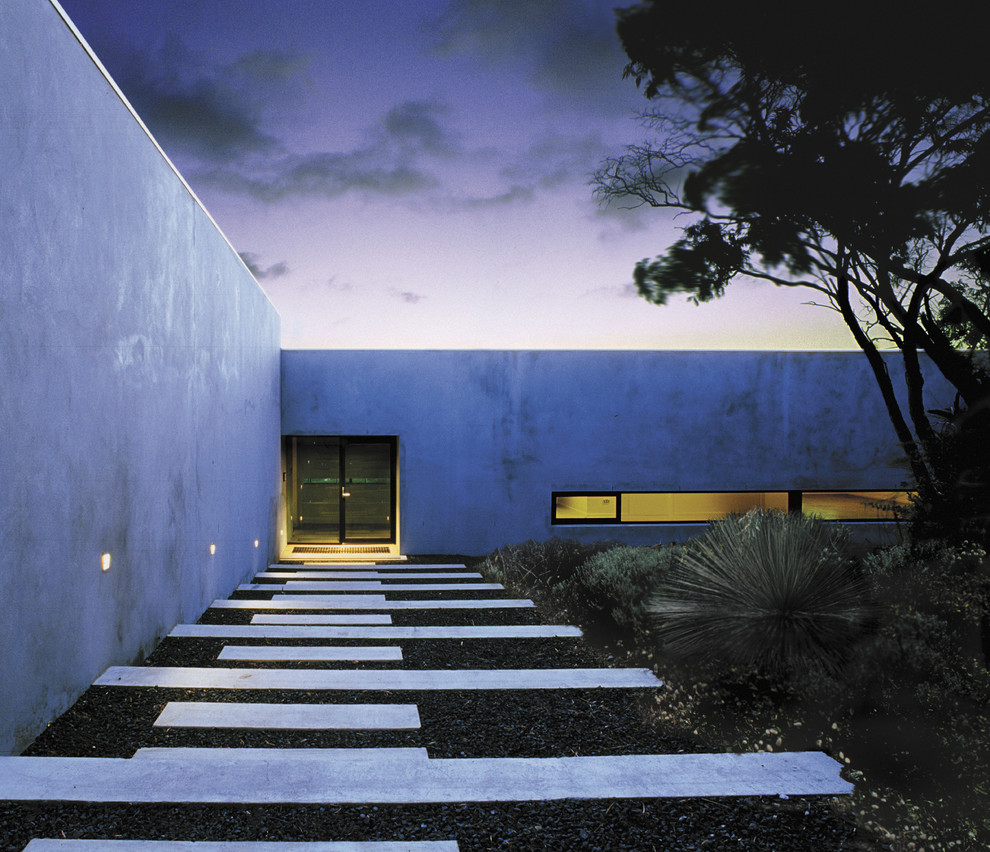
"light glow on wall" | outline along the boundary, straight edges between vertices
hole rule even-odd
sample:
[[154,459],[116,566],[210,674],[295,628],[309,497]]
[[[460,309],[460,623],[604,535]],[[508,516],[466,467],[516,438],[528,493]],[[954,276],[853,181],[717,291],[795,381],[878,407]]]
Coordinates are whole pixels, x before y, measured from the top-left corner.
[[211,555],[215,555],[216,551],[216,547],[215,543],[211,543],[210,548],[210,553]]
[[111,553],[104,553],[101,557],[101,570],[105,572],[109,571],[111,566]]
[[260,540],[256,539],[254,541],[254,547],[257,549],[259,546],[259,541]]

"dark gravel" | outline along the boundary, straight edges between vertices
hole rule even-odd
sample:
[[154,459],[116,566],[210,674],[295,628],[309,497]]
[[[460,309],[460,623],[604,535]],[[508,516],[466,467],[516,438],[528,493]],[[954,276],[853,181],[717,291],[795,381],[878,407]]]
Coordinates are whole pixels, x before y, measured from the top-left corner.
[[[137,748],[149,746],[344,747],[420,746],[437,758],[523,756],[533,757],[702,751],[696,743],[668,737],[644,723],[644,711],[654,699],[657,690],[558,690],[407,692],[342,691],[338,692],[184,690],[149,688],[91,687],[64,715],[50,725],[24,754],[130,757]],[[457,840],[460,850],[766,850],[804,852],[827,850],[879,850],[887,847],[863,835],[830,799],[733,799],[577,800],[537,803],[411,805],[277,806],[22,804],[0,802],[0,850],[22,850],[31,837],[174,839],[189,840]],[[151,725],[168,700],[278,702],[415,703],[423,726],[413,731],[243,731],[156,729]],[[609,660],[579,640],[419,640],[401,642],[404,668],[563,668],[608,666]],[[391,611],[393,624],[543,624],[535,609]],[[165,639],[145,664],[213,666],[223,642],[209,639]],[[248,623],[251,613],[234,610],[206,610],[200,623]],[[296,644],[282,641],[236,640],[238,644]],[[305,644],[389,644],[356,640]],[[284,667],[280,664],[245,664],[230,662],[229,666]],[[389,668],[399,664],[365,663],[362,667]],[[354,668],[353,662],[318,666]],[[313,663],[295,663],[288,667],[313,667]]]

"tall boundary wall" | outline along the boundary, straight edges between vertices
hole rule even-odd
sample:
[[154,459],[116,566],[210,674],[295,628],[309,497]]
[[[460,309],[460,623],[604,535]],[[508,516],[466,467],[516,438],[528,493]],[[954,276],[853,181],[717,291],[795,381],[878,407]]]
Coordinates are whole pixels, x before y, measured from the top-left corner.
[[[400,541],[403,552],[483,554],[504,545],[554,536],[645,545],[682,539],[700,533],[699,525],[551,525],[551,494],[555,491],[676,491],[895,490],[910,480],[907,467],[865,356],[860,352],[712,351],[289,351],[282,355],[282,431],[288,435],[397,435],[399,458]],[[946,407],[954,395],[935,375],[926,385],[929,407]],[[898,357],[887,359],[895,384],[901,381]]]
[[274,556],[279,483],[279,316],[241,260],[141,123],[57,4],[44,0],[3,0],[0,9],[0,464],[0,754],[20,751],[109,665],[139,661],[176,622],[196,618],[214,597],[222,596]]

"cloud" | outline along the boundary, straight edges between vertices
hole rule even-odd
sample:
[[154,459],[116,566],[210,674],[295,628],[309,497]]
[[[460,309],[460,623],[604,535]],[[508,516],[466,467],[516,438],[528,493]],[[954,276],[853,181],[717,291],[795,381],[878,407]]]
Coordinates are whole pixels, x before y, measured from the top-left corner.
[[620,234],[636,233],[644,231],[654,222],[658,219],[668,220],[673,215],[666,211],[661,211],[641,203],[635,205],[631,203],[625,206],[618,202],[599,205],[594,212],[594,218],[600,221],[605,227],[601,235],[606,240]]
[[605,285],[582,292],[581,298],[592,297],[602,297],[625,300],[639,298],[639,294],[636,285],[631,282],[621,285]]
[[394,297],[408,304],[416,304],[427,298],[425,295],[410,291],[400,291],[394,288],[390,288],[389,293]]
[[388,111],[383,120],[383,125],[387,139],[403,147],[437,156],[449,156],[456,151],[453,136],[441,125],[440,116],[447,113],[446,108],[435,102],[413,101],[400,104]]
[[532,186],[514,185],[504,191],[492,195],[471,197],[453,201],[452,206],[468,210],[504,207],[519,203],[527,203],[533,200],[536,192]]
[[274,51],[264,51],[258,50],[244,55],[229,66],[229,70],[244,77],[254,86],[262,86],[283,88],[292,85],[296,80],[300,79],[307,64],[305,58],[297,55]]
[[234,166],[202,171],[195,174],[195,179],[234,193],[248,195],[260,201],[271,202],[301,197],[334,198],[353,191],[364,195],[398,197],[419,193],[437,185],[437,178],[410,165],[377,165],[361,152],[343,153],[323,153],[289,156],[264,164],[254,164],[249,168]]
[[548,135],[536,140],[514,161],[503,168],[503,173],[506,177],[546,189],[550,189],[573,180],[586,182],[607,150],[599,135],[595,133],[575,138],[559,134]]
[[218,65],[192,51],[176,35],[168,35],[159,47],[137,50],[124,48],[112,43],[94,45],[98,54],[141,118],[170,155],[181,154],[203,162],[228,163],[251,155],[271,153],[279,149],[278,139],[266,130],[266,116],[270,105],[281,99],[272,97],[273,90],[284,97],[292,82],[301,75],[304,62],[301,58],[278,52],[254,51],[227,65]]
[[[437,50],[442,53],[461,53],[481,58],[491,64],[524,65],[534,83],[566,98],[582,101],[596,101],[605,109],[612,108],[616,93],[630,87],[622,82],[622,71],[628,61],[615,34],[614,0],[498,0],[453,0],[432,22]],[[621,98],[614,108],[626,109],[625,100]]]
[[438,189],[442,183],[437,174],[439,161],[457,156],[458,145],[454,135],[448,132],[441,120],[447,110],[437,102],[411,101],[401,103],[390,109],[365,134],[365,140],[354,149],[342,151],[319,151],[301,154],[287,153],[265,157],[247,158],[240,162],[223,163],[194,172],[193,178],[234,193],[247,195],[265,203],[301,197],[334,198],[350,193],[373,197],[409,198],[422,196]]
[[239,256],[248,268],[256,280],[260,281],[266,279],[276,279],[288,274],[289,270],[287,263],[283,261],[278,262],[266,268],[262,268],[259,262],[259,258],[256,254],[249,252],[240,252]]

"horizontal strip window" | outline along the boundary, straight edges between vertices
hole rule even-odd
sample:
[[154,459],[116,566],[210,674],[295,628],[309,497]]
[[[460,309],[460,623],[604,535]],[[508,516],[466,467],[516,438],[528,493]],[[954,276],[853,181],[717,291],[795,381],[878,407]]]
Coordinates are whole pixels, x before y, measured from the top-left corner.
[[552,496],[552,524],[657,524],[702,523],[731,514],[744,513],[753,509],[766,509],[804,513],[833,521],[890,521],[896,519],[898,512],[910,506],[910,491],[795,491],[672,492],[554,492]]

